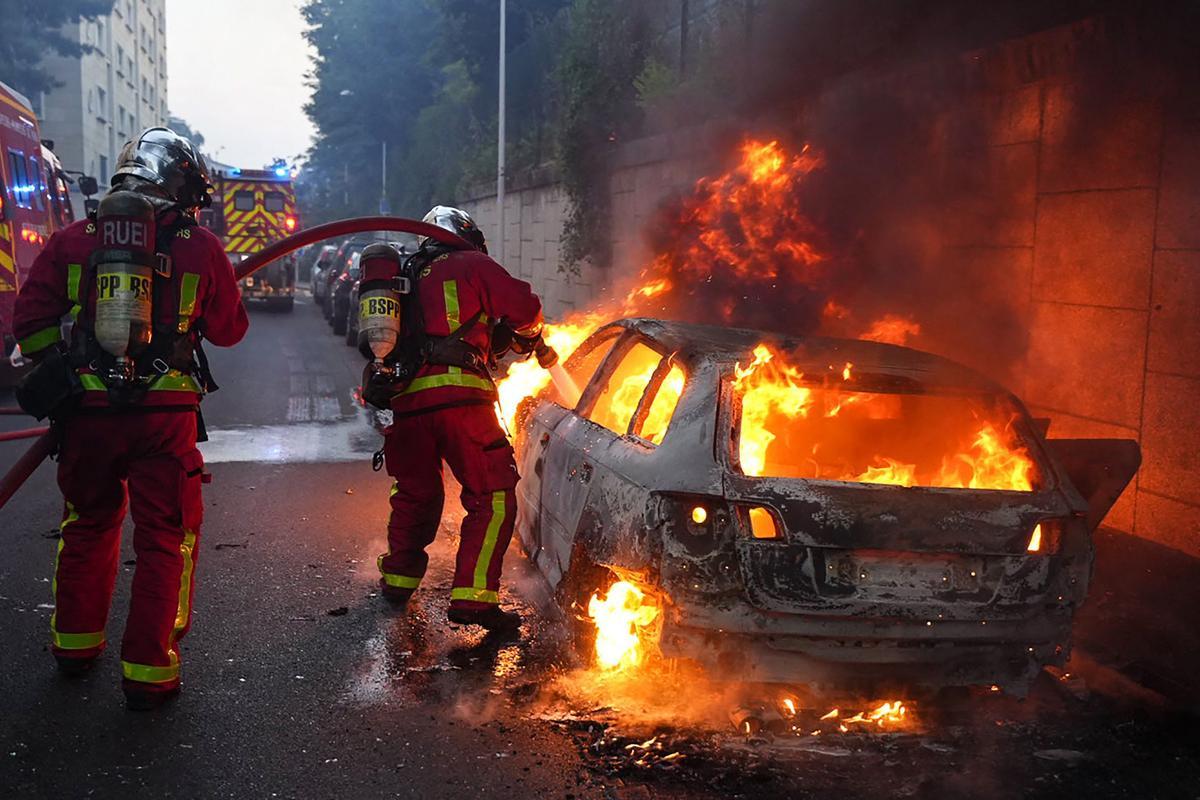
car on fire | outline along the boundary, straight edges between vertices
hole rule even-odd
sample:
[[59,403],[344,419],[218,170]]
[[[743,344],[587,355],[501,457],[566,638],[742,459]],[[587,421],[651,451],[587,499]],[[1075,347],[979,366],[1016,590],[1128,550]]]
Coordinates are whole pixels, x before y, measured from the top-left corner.
[[517,412],[518,539],[569,619],[582,617],[590,596],[619,579],[633,583],[661,608],[653,634],[663,657],[698,661],[713,673],[753,682],[872,687],[893,684],[930,688],[995,684],[1020,694],[1043,667],[1068,659],[1073,613],[1086,596],[1093,555],[1092,533],[1137,470],[1141,451],[1132,440],[1047,439],[1047,421],[1033,418],[1015,395],[966,367],[925,352],[877,342],[786,335],[646,319],[623,319],[596,330],[563,364],[581,392],[574,404],[551,387],[522,402]]

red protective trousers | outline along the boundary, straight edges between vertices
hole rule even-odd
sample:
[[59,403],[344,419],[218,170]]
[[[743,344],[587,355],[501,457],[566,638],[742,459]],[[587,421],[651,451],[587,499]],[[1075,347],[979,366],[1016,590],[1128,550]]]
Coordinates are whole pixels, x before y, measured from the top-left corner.
[[391,493],[391,513],[388,530],[389,552],[378,559],[384,583],[397,588],[416,589],[429,564],[425,548],[434,540],[441,520],[444,498],[442,463],[444,459],[462,487],[461,499],[465,510],[451,596],[451,606],[480,609],[497,603],[503,557],[512,537],[516,510],[514,490],[518,479],[512,448],[500,427],[492,404],[476,403],[407,416],[399,416],[387,432],[384,447],[388,472],[395,480]]
[[179,684],[180,660],[176,645],[190,627],[196,554],[203,511],[201,496],[203,460],[196,446],[197,425],[194,410],[156,411],[152,409],[78,414],[65,425],[57,478],[66,503],[54,579],[55,611],[51,621],[54,653],[72,658],[97,655],[105,646],[105,629],[118,568],[121,530],[127,499],[134,523],[135,568],[130,608],[121,648],[123,679],[169,691]]

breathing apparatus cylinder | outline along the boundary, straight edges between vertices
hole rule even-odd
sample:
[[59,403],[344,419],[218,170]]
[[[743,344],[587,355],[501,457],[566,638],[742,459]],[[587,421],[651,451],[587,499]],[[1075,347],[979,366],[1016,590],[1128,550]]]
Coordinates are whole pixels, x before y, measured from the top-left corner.
[[360,287],[359,314],[359,348],[363,355],[380,363],[395,349],[401,333],[401,312],[400,297],[406,288],[401,275],[402,264],[399,252],[390,245],[377,243],[365,248],[361,254],[362,280]]
[[117,359],[116,377],[133,378],[132,360],[150,344],[153,329],[152,318],[153,276],[156,257],[156,228],[154,207],[144,195],[128,191],[116,191],[100,200],[95,221],[99,247],[92,255],[95,278],[95,304],[94,333],[99,346]]

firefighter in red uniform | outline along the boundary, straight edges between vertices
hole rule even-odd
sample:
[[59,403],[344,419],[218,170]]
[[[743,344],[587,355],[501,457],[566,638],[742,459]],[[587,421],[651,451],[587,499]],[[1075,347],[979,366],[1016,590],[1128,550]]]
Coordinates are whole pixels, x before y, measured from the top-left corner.
[[536,344],[544,355],[553,353],[540,344],[543,309],[528,283],[513,278],[487,254],[482,234],[467,213],[438,205],[423,220],[447,229],[476,245],[478,250],[452,250],[428,239],[407,266],[414,288],[404,308],[404,331],[399,350],[417,354],[412,376],[390,401],[394,422],[386,434],[384,452],[389,475],[393,477],[387,553],[378,558],[383,594],[392,601],[405,604],[422,580],[429,560],[424,549],[433,541],[441,520],[444,498],[442,464],[445,460],[462,488],[463,520],[448,617],[453,622],[512,632],[520,626],[520,616],[500,609],[498,593],[503,557],[511,539],[515,520],[515,488],[518,478],[512,447],[498,421],[494,405],[498,397],[489,370],[495,332],[501,330],[531,350]]
[[[23,353],[37,360],[43,383],[70,385],[67,391],[50,390],[56,410],[48,411],[61,433],[58,481],[65,503],[53,585],[55,611],[51,619],[52,651],[64,673],[77,674],[87,670],[106,647],[105,629],[118,566],[120,531],[128,502],[135,526],[133,546],[137,557],[130,608],[121,647],[123,686],[130,709],[154,708],[176,693],[180,685],[179,641],[190,627],[198,539],[202,516],[202,457],[197,448],[200,396],[213,387],[199,343],[201,337],[223,347],[240,342],[249,326],[231,266],[218,239],[193,221],[196,210],[208,204],[211,188],[204,160],[189,141],[164,128],[150,128],[123,148],[111,189],[93,220],[81,220],[55,234],[36,260],[16,302],[15,327]],[[70,311],[75,317],[69,346],[60,341],[60,318]]]

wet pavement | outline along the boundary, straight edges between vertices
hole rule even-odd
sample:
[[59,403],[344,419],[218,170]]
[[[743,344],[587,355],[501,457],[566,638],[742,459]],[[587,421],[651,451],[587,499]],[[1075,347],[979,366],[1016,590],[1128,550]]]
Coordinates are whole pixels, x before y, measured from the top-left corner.
[[[632,685],[579,671],[562,626],[538,613],[541,587],[513,546],[506,564],[505,602],[525,612],[520,638],[506,641],[445,623],[459,506],[451,500],[426,583],[403,614],[377,596],[375,558],[383,550],[388,478],[370,469],[378,422],[353,402],[361,361],[306,303],[290,315],[254,309],[249,339],[234,351],[209,351],[222,390],[204,402],[211,440],[203,449],[216,481],[207,487],[193,630],[182,646],[186,690],[175,703],[152,715],[124,710],[115,650],[82,680],[61,680],[47,651],[51,575],[60,502],[47,464],[0,514],[5,553],[0,565],[0,797],[363,797],[484,798],[795,797],[1196,797],[1200,792],[1194,670],[1198,665],[1195,565],[1115,534],[1104,534],[1096,581],[1077,636],[1087,650],[1068,677],[1043,676],[1025,701],[983,692],[917,699],[912,726],[843,733],[818,718],[836,701],[797,695],[800,712],[743,736],[729,722],[729,711],[746,703],[778,704],[779,688],[711,686],[683,670],[657,672]],[[115,645],[124,619],[133,554],[127,540],[108,634]],[[1179,588],[1170,607],[1156,608],[1154,587],[1165,577]],[[0,444],[0,470],[15,461],[21,445]],[[0,417],[0,430],[28,427],[21,417]]]

